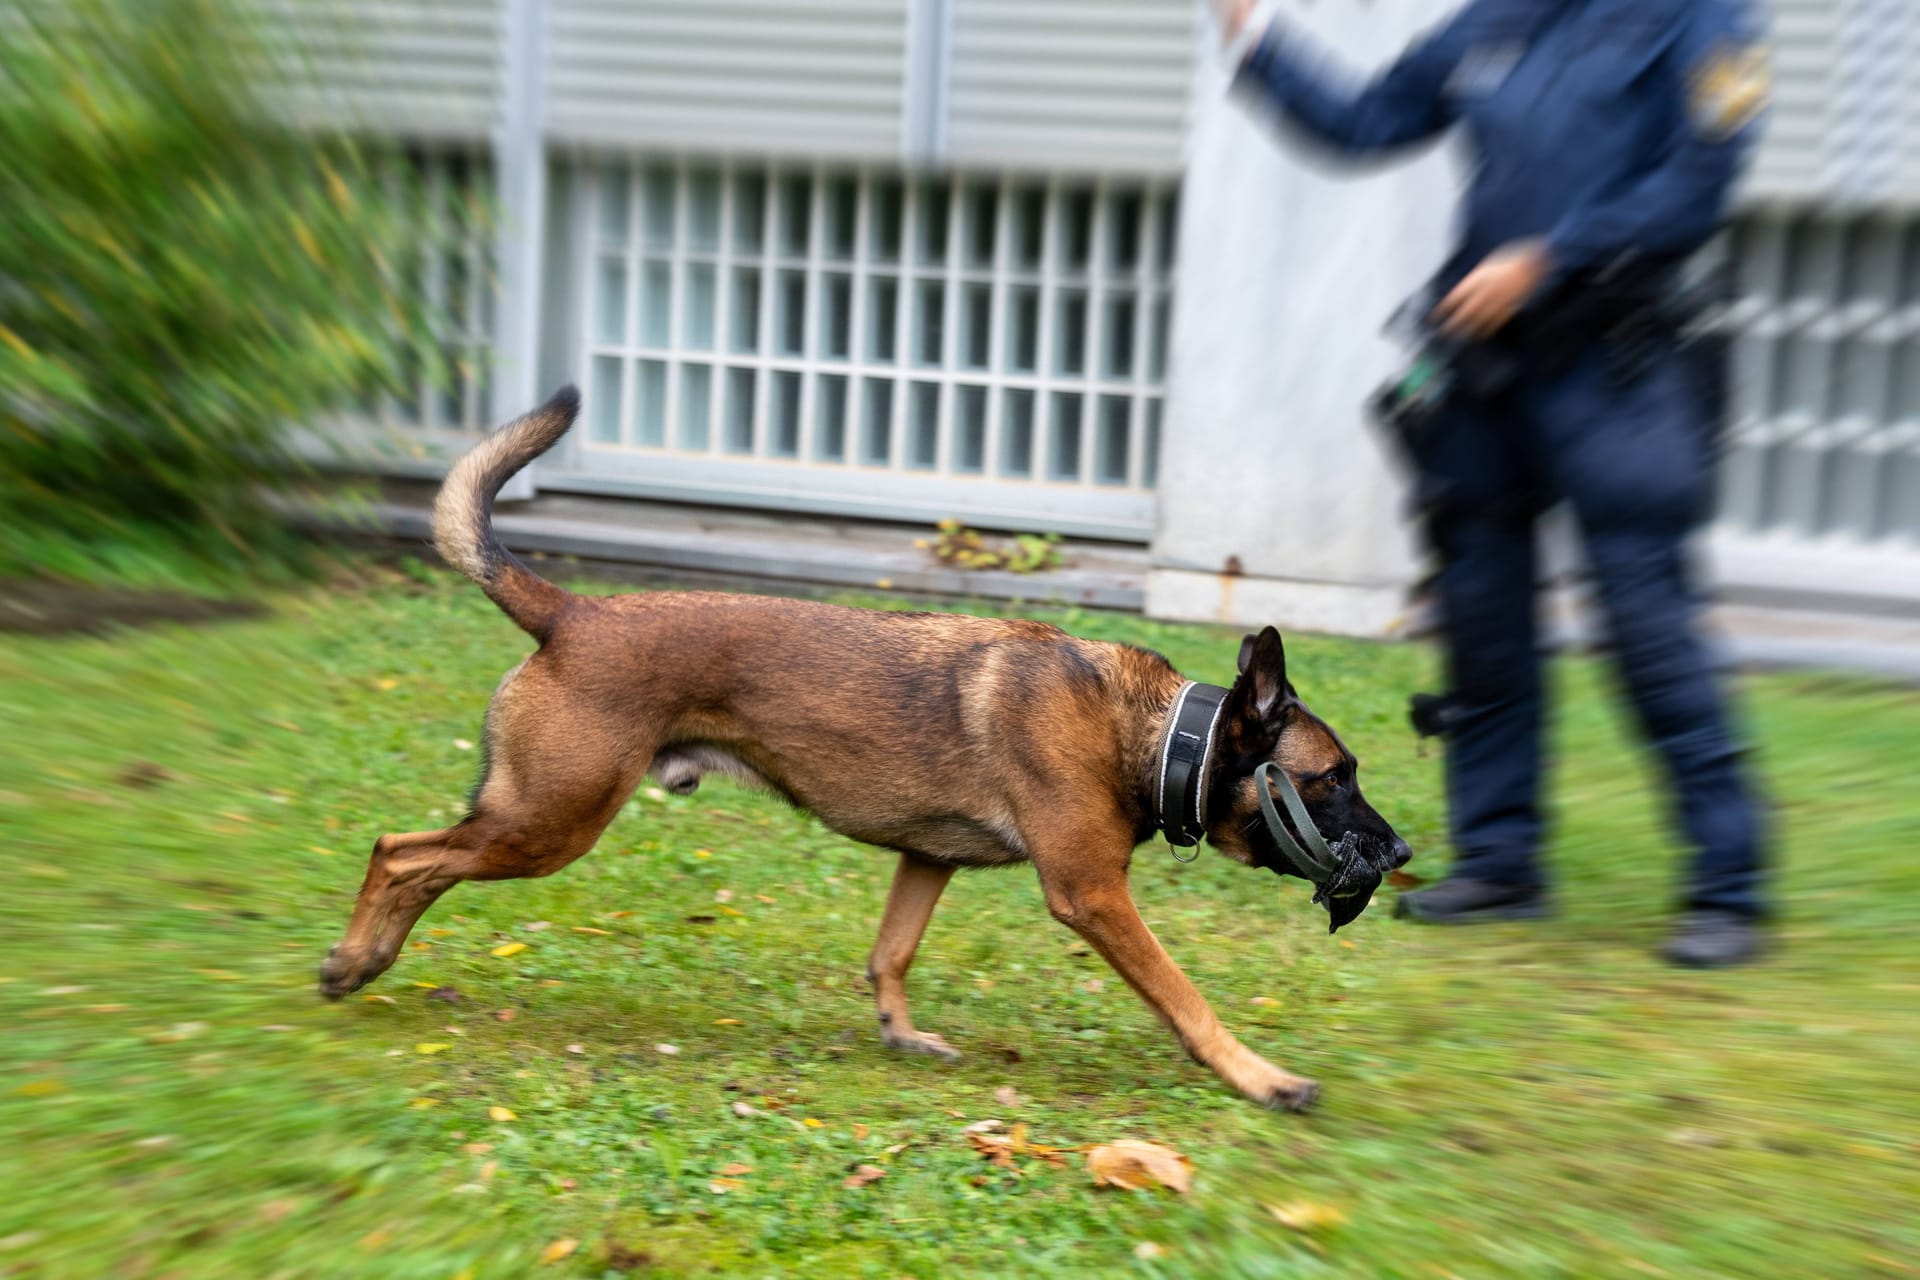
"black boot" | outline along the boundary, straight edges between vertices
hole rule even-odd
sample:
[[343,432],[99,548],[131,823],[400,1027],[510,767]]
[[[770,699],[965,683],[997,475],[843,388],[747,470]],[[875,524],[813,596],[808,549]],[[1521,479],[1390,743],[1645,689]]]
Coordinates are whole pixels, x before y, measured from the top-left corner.
[[1538,888],[1509,885],[1452,874],[1429,888],[1402,894],[1395,904],[1395,917],[1424,923],[1447,924],[1469,924],[1500,921],[1542,919],[1549,914],[1545,893]]
[[1692,968],[1717,968],[1741,965],[1756,959],[1763,948],[1760,925],[1750,917],[1734,912],[1716,909],[1692,909],[1682,917],[1663,948],[1663,958],[1675,965]]

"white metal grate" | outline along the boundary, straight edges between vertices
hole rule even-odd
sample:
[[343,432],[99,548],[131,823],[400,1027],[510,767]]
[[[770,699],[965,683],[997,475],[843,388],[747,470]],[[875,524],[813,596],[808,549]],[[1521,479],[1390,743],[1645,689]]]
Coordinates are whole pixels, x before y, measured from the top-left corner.
[[1733,378],[1735,420],[1723,477],[1721,520],[1735,530],[1920,548],[1920,217],[1804,211],[1747,215],[1737,222],[1730,242],[1742,275],[1742,296],[1727,318],[1736,339]]
[[953,515],[1002,524],[1143,537],[1149,533],[1173,272],[1174,191],[1151,183],[705,163],[663,159],[594,168],[587,177],[581,365],[587,412],[573,465],[603,479],[624,475],[721,499],[731,485],[743,500],[921,518]]
[[403,293],[424,307],[431,327],[427,338],[411,351],[402,375],[404,391],[385,397],[376,416],[384,425],[433,433],[482,431],[490,426],[489,367],[493,357],[495,286],[491,234],[492,170],[484,155],[463,151],[436,150],[412,153],[390,179],[396,190],[413,185],[421,219],[414,241],[395,266]]

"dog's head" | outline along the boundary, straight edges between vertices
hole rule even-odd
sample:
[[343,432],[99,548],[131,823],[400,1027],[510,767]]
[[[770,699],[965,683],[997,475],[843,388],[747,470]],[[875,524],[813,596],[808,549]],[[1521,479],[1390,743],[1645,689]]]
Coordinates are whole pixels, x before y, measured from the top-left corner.
[[[1334,929],[1358,916],[1385,875],[1408,862],[1412,851],[1362,795],[1356,759],[1332,728],[1307,708],[1287,679],[1283,643],[1277,630],[1271,627],[1242,641],[1240,673],[1221,709],[1212,773],[1208,780],[1207,827],[1209,841],[1234,860],[1286,875],[1300,872],[1268,830],[1259,801],[1255,770],[1271,760],[1292,782],[1321,837],[1342,859],[1342,872],[1322,888]],[[1301,838],[1286,807],[1275,798],[1280,819],[1297,841]]]

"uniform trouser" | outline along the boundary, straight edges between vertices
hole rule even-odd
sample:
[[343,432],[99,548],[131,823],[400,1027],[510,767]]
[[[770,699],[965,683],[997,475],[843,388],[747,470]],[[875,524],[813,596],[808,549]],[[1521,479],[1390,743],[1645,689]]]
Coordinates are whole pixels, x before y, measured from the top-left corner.
[[1536,516],[1564,499],[1576,517],[1620,676],[1644,734],[1663,759],[1674,791],[1675,816],[1695,850],[1687,905],[1761,915],[1763,825],[1710,654],[1697,631],[1697,602],[1686,573],[1684,542],[1710,500],[1711,470],[1703,415],[1677,355],[1625,385],[1616,385],[1597,352],[1551,380],[1528,380],[1491,401],[1456,396],[1436,424],[1426,469],[1436,497],[1432,530],[1443,565],[1437,585],[1457,715],[1445,756],[1457,874],[1513,885],[1540,885],[1543,678],[1536,628]]

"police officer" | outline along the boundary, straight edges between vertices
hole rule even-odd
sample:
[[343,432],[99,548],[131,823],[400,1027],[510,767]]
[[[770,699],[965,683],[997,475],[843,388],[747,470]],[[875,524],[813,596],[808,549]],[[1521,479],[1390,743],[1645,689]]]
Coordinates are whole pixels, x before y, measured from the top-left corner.
[[1621,675],[1642,729],[1663,758],[1694,859],[1682,916],[1664,951],[1672,962],[1700,967],[1743,963],[1760,950],[1763,825],[1708,652],[1698,636],[1682,544],[1709,502],[1711,431],[1675,340],[1658,336],[1629,363],[1612,350],[1603,324],[1557,323],[1616,279],[1671,270],[1715,233],[1766,96],[1764,64],[1736,0],[1474,0],[1368,84],[1352,88],[1326,73],[1303,37],[1283,20],[1266,20],[1254,0],[1214,0],[1242,88],[1254,91],[1314,143],[1346,157],[1379,156],[1462,128],[1475,158],[1456,251],[1434,282],[1431,322],[1506,375],[1463,380],[1442,405],[1420,464],[1440,566],[1436,589],[1448,656],[1447,786],[1456,863],[1446,879],[1399,899],[1398,914],[1421,922],[1458,923],[1543,916],[1548,907],[1540,864],[1543,689],[1535,620],[1536,516],[1563,500],[1576,516]]

